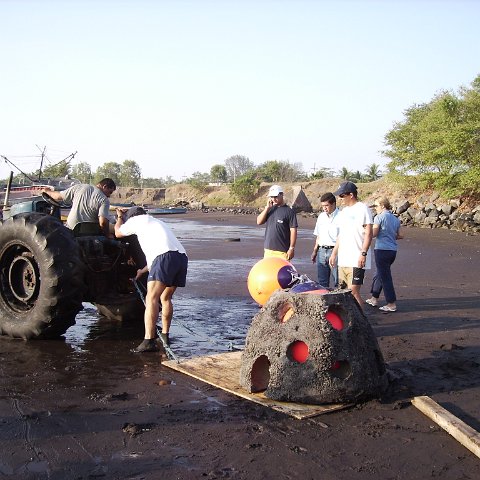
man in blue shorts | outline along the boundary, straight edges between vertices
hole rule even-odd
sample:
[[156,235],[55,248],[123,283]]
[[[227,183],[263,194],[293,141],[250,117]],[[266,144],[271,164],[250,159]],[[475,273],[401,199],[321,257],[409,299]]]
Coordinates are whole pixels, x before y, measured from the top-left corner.
[[122,209],[117,209],[117,217],[115,227],[115,233],[118,238],[125,237],[135,234],[146,257],[147,265],[137,271],[136,279],[140,278],[144,273],[148,272],[145,317],[145,337],[141,344],[132,351],[136,353],[153,352],[159,350],[156,338],[156,325],[159,313],[159,306],[162,305],[162,341],[169,346],[169,331],[173,315],[172,297],[177,287],[184,287],[186,283],[188,260],[185,249],[167,225],[160,220],[148,215],[142,207],[135,206],[129,209],[124,216]]

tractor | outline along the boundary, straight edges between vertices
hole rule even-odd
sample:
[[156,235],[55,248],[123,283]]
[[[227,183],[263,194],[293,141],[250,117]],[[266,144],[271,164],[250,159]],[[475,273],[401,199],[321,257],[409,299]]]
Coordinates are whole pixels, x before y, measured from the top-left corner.
[[96,306],[100,314],[115,320],[143,319],[144,305],[139,294],[139,285],[132,282],[138,268],[145,266],[145,258],[135,235],[119,240],[108,238],[101,234],[97,224],[91,224],[91,228],[79,230],[67,228],[61,221],[61,211],[65,206],[55,201],[46,193],[4,209],[3,218],[0,222],[0,335],[26,339],[59,337],[74,323],[76,315],[83,309],[83,303],[88,302]]

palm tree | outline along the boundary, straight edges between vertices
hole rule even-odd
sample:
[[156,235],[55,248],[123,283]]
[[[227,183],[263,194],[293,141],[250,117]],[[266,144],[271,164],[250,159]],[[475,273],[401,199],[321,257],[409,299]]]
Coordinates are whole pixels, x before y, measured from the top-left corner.
[[342,168],[339,172],[340,179],[341,178],[345,180],[350,180],[351,175],[352,177],[352,172],[349,171],[346,167],[342,167]]
[[365,171],[365,178],[369,180],[370,181],[374,181],[380,178],[381,177],[380,166],[375,163],[370,164],[372,165],[368,165]]

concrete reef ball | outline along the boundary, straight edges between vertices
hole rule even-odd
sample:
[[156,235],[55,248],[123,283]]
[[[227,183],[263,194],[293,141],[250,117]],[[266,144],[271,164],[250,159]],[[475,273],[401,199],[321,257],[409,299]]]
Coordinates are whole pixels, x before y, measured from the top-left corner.
[[276,290],[267,302],[255,316],[248,331],[241,364],[240,385],[250,393],[264,392],[265,396],[274,400],[315,404],[334,403],[353,403],[380,396],[388,384],[387,370],[376,337],[368,320],[359,307],[350,290],[337,290],[318,293],[320,289],[297,293],[288,290]]
[[278,257],[267,257],[257,262],[250,270],[247,281],[248,290],[253,299],[259,304],[263,306],[268,300],[274,291],[287,288],[292,285],[297,277],[297,272],[293,265],[288,261]]

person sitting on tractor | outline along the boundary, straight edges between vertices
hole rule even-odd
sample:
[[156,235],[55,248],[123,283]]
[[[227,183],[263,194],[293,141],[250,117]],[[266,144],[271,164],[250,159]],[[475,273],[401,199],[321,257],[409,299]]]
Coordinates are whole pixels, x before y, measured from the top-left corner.
[[85,184],[76,184],[63,191],[45,191],[53,200],[67,204],[71,204],[71,209],[67,217],[66,226],[71,229],[81,234],[84,233],[94,234],[91,227],[96,223],[100,228],[95,227],[98,233],[102,233],[107,237],[114,238],[113,227],[109,221],[109,211],[110,205],[109,198],[116,189],[116,183],[110,178],[103,178],[96,186]]

